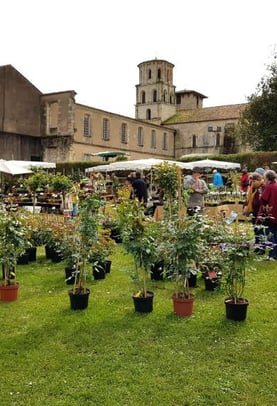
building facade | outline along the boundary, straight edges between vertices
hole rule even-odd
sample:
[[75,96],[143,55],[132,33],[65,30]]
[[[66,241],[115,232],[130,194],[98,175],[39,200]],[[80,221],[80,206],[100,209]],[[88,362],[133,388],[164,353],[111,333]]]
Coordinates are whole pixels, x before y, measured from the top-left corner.
[[139,63],[139,83],[136,87],[136,96],[135,119],[80,104],[75,101],[76,92],[72,90],[43,94],[11,65],[0,66],[0,159],[39,160],[56,162],[96,160],[95,154],[104,151],[119,151],[128,154],[128,159],[135,159],[153,157],[165,159],[174,159],[186,154],[197,153],[231,153],[231,143],[227,149],[228,132],[231,134],[245,105],[238,105],[203,108],[203,99],[207,97],[193,90],[176,91],[173,82],[173,71],[174,65],[166,60],[155,60]]

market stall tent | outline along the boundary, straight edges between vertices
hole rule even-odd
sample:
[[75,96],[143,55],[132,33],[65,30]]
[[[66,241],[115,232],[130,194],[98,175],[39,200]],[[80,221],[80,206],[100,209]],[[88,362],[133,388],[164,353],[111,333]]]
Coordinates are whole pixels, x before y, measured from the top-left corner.
[[56,168],[56,163],[39,161],[29,161],[13,160],[9,160],[11,161],[6,161],[12,163],[22,168],[30,169],[31,170],[32,168],[45,169]]
[[177,161],[167,160],[152,158],[142,159],[126,161],[115,162],[108,165],[99,165],[92,167],[86,169],[86,172],[111,172],[124,170],[133,171],[140,171],[149,170],[155,166],[160,164],[166,162],[171,165],[175,164],[179,167],[183,169],[190,169],[190,163],[186,163]]

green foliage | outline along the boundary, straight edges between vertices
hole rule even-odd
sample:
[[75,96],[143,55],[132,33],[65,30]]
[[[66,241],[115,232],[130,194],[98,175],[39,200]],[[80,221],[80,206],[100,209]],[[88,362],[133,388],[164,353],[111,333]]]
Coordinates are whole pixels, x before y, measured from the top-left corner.
[[49,180],[49,176],[46,172],[40,171],[36,171],[38,172],[34,172],[34,174],[28,177],[25,181],[26,186],[28,190],[30,190],[33,194],[40,190],[43,190],[48,184]]
[[50,185],[54,192],[58,192],[63,194],[67,192],[71,189],[73,185],[73,181],[67,176],[60,173],[58,173],[56,174],[51,176],[50,179]]
[[157,241],[159,233],[158,223],[155,223],[153,219],[145,216],[145,207],[138,200],[134,200],[127,198],[123,198],[121,202],[118,206],[119,221],[123,245],[128,253],[132,255],[134,259],[135,267],[133,278],[137,286],[138,290],[142,290],[145,297],[146,297],[147,287],[147,280],[149,276],[151,266],[158,259],[157,254]]
[[190,291],[188,283],[188,279],[191,272],[196,273],[196,264],[197,260],[202,254],[202,238],[201,234],[202,224],[201,217],[198,218],[193,216],[188,217],[184,215],[178,218],[174,218],[167,220],[161,222],[160,227],[158,243],[158,249],[159,257],[163,259],[166,267],[171,271],[172,278],[176,283],[176,290],[175,295],[185,297],[190,297]]
[[[27,229],[22,222],[20,217],[24,215],[24,213],[8,212],[0,210],[0,262],[4,267],[4,284],[8,285],[14,282],[10,278],[10,270],[15,269],[17,262],[18,257],[24,253],[26,249],[29,245],[27,237]],[[14,280],[15,275],[13,275]]]
[[274,59],[272,63],[268,68],[268,76],[264,76],[258,85],[255,93],[248,98],[249,103],[242,116],[240,123],[240,132],[242,139],[248,141],[255,150],[270,151],[277,151],[277,117],[276,113],[277,109],[277,66],[276,61],[277,55],[274,55]]
[[243,297],[246,279],[246,270],[250,270],[253,256],[253,251],[252,247],[253,237],[248,225],[241,226],[236,223],[231,227],[226,227],[223,239],[226,243],[227,242],[223,253],[224,265],[225,286],[226,292],[229,298],[236,302]]
[[91,251],[99,236],[98,232],[99,222],[99,209],[103,203],[99,195],[95,193],[94,194],[88,195],[81,205],[79,216],[74,219],[75,230],[73,246],[74,254],[77,258],[77,268],[80,268],[79,280],[75,280],[74,292],[79,292],[86,288],[85,287],[87,272],[87,265],[89,261]]

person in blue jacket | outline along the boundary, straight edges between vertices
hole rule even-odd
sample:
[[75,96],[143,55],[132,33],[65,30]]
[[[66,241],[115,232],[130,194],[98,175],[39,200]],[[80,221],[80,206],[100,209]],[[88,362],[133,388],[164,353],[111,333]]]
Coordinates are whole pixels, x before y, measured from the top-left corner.
[[213,185],[216,187],[222,187],[224,184],[222,176],[215,168],[213,171]]

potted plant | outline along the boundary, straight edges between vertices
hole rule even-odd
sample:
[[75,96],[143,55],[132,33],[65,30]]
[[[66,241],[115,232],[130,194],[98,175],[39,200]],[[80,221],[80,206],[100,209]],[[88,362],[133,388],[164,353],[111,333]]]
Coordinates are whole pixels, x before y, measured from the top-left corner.
[[16,280],[16,268],[18,257],[23,254],[28,246],[28,240],[26,236],[26,230],[20,216],[25,215],[21,212],[7,212],[1,209],[0,214],[0,262],[2,266],[4,282],[0,284],[0,300],[5,301],[17,301],[19,284]]
[[132,295],[135,308],[135,311],[145,313],[151,312],[153,309],[153,303],[154,293],[148,289],[148,280],[150,279],[151,265],[157,261],[158,223],[155,222],[152,217],[150,218],[145,215],[145,208],[143,204],[137,200],[123,197],[117,207],[119,215],[120,226],[122,238],[122,243],[128,253],[132,254],[134,261],[134,268],[133,279],[137,290]]
[[77,273],[76,275],[73,288],[69,290],[70,303],[73,310],[84,309],[88,306],[88,300],[90,292],[90,289],[86,287],[86,283],[88,271],[88,266],[92,248],[94,243],[98,240],[99,232],[99,223],[98,219],[99,213],[99,209],[102,204],[101,197],[95,193],[87,196],[84,201],[83,199],[78,217],[74,217],[73,221],[75,225],[75,250],[77,258],[77,267],[80,271],[77,278]]
[[105,229],[98,229],[98,239],[93,244],[89,256],[89,261],[92,265],[93,275],[95,280],[105,279],[106,273],[110,273],[111,265],[111,261],[109,258],[112,253],[114,249],[115,244],[114,240],[110,237],[109,232]]
[[221,285],[222,273],[224,265],[224,259],[222,254],[221,245],[224,238],[225,232],[226,222],[224,225],[224,218],[218,217],[210,218],[206,216],[203,220],[202,235],[203,244],[202,247],[202,254],[198,260],[197,264],[204,280],[205,285],[205,289],[210,291],[219,290]]
[[191,287],[189,281],[193,275],[195,277],[198,271],[197,264],[197,260],[201,254],[202,250],[202,241],[201,237],[202,221],[202,216],[186,216],[184,208],[189,195],[182,189],[181,170],[173,165],[169,168],[165,166],[160,166],[157,178],[158,182],[162,181],[164,171],[165,175],[169,173],[174,185],[169,194],[171,195],[171,201],[166,210],[168,210],[168,215],[165,210],[164,218],[160,223],[160,227],[158,245],[159,258],[163,259],[165,266],[170,272],[169,276],[175,283],[175,291],[172,297],[174,310],[174,314],[183,316],[192,315],[194,296],[190,291]]
[[191,291],[191,287],[189,281],[192,275],[196,275],[198,271],[197,264],[197,259],[202,255],[201,222],[202,221],[190,216],[189,217],[173,218],[169,221],[162,221],[158,246],[159,255],[163,260],[170,273],[169,278],[175,282],[175,291],[172,296],[174,312],[175,315],[186,316],[191,315],[193,310],[193,304],[195,297]]
[[253,244],[253,237],[250,229],[245,225],[240,226],[237,222],[231,226],[233,227],[226,227],[225,241],[228,241],[222,246],[224,257],[224,262],[225,266],[224,271],[224,279],[227,296],[224,301],[226,310],[226,318],[237,321],[241,321],[245,320],[249,303],[248,299],[244,298],[244,293],[246,278],[246,271],[251,269],[252,250],[251,247]]
[[69,193],[73,186],[73,181],[67,176],[60,173],[58,173],[54,175],[51,175],[50,180],[50,186],[52,189],[54,193],[59,193],[62,199],[61,206],[62,210],[67,208],[66,199],[66,195]]
[[32,194],[33,214],[35,214],[35,209],[37,201],[37,192],[44,190],[49,181],[49,176],[46,172],[40,171],[36,171],[38,172],[34,172],[31,176],[26,179],[25,184],[27,188],[31,193]]

